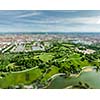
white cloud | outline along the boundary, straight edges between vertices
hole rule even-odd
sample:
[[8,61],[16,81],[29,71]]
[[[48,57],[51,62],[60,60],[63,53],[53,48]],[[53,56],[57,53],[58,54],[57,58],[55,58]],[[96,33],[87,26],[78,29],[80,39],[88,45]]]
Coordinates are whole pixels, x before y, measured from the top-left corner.
[[97,24],[97,20],[98,21],[100,17],[83,17],[81,18],[82,17],[78,18],[70,19],[69,22],[73,23],[77,23],[90,24]]
[[40,24],[54,24],[52,23],[59,24],[76,24],[74,23],[83,24],[98,24],[98,20],[100,19],[100,16],[96,17],[83,17],[69,18],[62,18],[64,17],[59,18],[53,17],[49,17],[44,19],[36,20],[23,20],[23,22],[29,22],[35,24],[35,23]]
[[42,12],[38,12],[34,11],[35,12],[24,14],[20,15],[15,18],[21,18],[33,16],[40,15],[41,13]]
[[[26,28],[29,27],[32,29],[30,30],[37,31],[35,30],[40,31],[60,31],[58,32],[63,31],[69,32],[73,31],[76,32],[74,31],[78,32],[83,31],[83,32],[94,31],[94,32],[96,31],[100,31],[99,27],[100,25],[98,25],[100,22],[100,16],[95,17],[97,16],[92,17],[94,16],[90,17],[74,17],[70,18],[62,17],[52,17],[54,16],[50,17],[52,16],[48,17],[43,18],[43,17],[38,20],[33,19],[29,20],[31,19],[21,19],[21,23],[25,22],[23,23],[25,24],[18,25],[21,26],[25,26]],[[35,15],[31,13],[31,14],[24,15],[21,17],[19,18],[32,16]],[[66,25],[69,24],[71,25]],[[26,22],[26,24],[24,23]]]
[[100,24],[100,18],[97,22],[97,24]]

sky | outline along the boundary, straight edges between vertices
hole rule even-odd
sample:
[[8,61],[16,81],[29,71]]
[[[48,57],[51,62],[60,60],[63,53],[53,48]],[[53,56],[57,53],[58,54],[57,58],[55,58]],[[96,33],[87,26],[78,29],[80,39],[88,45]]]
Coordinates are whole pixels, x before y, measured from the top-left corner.
[[0,32],[100,32],[100,10],[0,10]]

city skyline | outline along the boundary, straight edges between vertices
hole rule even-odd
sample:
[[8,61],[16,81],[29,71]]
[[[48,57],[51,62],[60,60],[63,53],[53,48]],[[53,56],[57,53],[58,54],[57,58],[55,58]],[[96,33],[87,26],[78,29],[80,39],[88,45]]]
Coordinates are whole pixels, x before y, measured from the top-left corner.
[[100,10],[35,10],[37,11],[33,10],[1,10],[0,13],[0,32],[100,32]]

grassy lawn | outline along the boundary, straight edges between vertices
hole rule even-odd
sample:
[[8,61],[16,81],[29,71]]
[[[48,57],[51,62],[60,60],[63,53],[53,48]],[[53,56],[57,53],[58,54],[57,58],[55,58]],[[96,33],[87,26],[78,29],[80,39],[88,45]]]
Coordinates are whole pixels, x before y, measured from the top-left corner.
[[38,56],[39,58],[40,59],[45,62],[47,62],[47,61],[52,59],[53,57],[53,53],[44,53],[42,54],[34,57],[36,60]]
[[53,75],[57,73],[58,73],[59,69],[58,67],[54,66],[53,66],[49,69],[51,69],[51,71],[45,75],[43,79],[40,81],[42,82],[47,80]]
[[63,44],[63,46],[69,47],[73,47],[75,45],[69,44],[65,44],[67,43]]
[[5,73],[5,77],[1,78],[0,79],[0,87],[4,88],[8,88],[6,87],[13,85],[17,85],[21,83],[25,84],[29,84],[33,81],[39,78],[42,74],[40,70],[41,69],[35,68],[37,69],[28,70],[30,71],[26,70],[28,71],[24,71],[20,72],[22,71],[18,72],[11,73],[9,72],[10,73]]

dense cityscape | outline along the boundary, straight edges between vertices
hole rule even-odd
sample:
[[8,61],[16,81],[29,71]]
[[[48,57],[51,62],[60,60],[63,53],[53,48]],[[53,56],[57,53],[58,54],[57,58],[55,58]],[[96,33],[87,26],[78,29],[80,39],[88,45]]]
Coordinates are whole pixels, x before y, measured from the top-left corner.
[[[49,42],[47,41],[53,40],[68,41],[72,41],[74,43],[81,43],[85,44],[90,45],[94,43],[97,44],[95,43],[100,43],[100,35],[95,35],[95,32],[93,35],[93,33],[88,36],[89,35],[81,35],[82,33],[79,34],[79,33],[75,35],[76,34],[73,34],[69,33],[71,34],[65,33],[67,34],[63,33],[65,34],[50,34],[46,33],[42,34],[37,33],[39,34],[32,33],[34,34],[30,33],[32,34],[9,34],[5,33],[7,34],[1,34],[0,37],[0,49],[2,53],[6,52],[8,50],[11,52],[23,52],[23,51],[25,52],[39,50],[44,50],[44,46],[41,43],[41,41],[43,41],[45,45],[49,45]],[[29,44],[31,45],[28,45]]]

